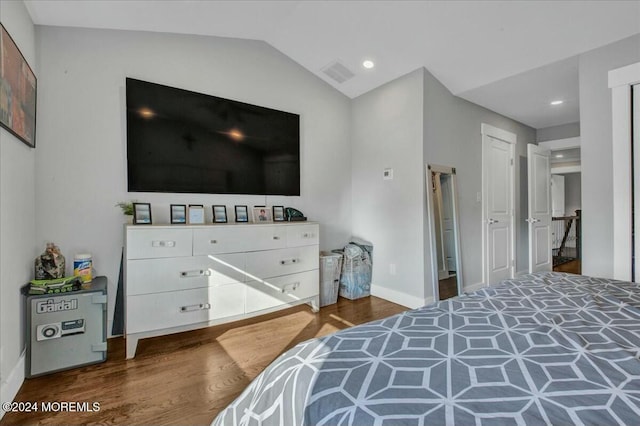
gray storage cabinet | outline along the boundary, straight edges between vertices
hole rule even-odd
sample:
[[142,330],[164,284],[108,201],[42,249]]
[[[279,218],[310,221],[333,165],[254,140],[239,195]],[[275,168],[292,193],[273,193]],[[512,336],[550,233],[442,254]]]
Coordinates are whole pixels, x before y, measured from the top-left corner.
[[74,292],[42,295],[26,295],[27,334],[26,375],[29,378],[45,374],[105,361],[107,354],[106,310],[107,304],[107,277],[95,277],[89,287]]

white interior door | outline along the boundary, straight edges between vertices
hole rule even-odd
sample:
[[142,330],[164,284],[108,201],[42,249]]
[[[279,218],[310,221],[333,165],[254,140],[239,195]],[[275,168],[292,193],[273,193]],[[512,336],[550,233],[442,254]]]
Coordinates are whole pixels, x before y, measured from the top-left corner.
[[515,135],[501,130],[493,128],[496,134],[503,137],[497,138],[484,131],[485,127],[483,126],[483,232],[485,246],[484,251],[484,278],[486,283],[490,285],[505,279],[513,277],[515,264],[513,224],[514,208],[514,151]]
[[529,223],[529,272],[551,271],[553,266],[552,259],[551,224],[552,216],[551,187],[550,160],[550,151],[529,143],[527,147],[528,157],[528,203],[529,209],[527,222]]

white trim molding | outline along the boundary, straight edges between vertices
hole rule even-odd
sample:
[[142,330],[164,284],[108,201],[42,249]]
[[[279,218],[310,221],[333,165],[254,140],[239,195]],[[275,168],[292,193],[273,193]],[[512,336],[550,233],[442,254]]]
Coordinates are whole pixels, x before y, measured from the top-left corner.
[[575,148],[579,148],[581,143],[580,136],[562,139],[552,140],[548,141],[538,142],[538,146],[543,147],[550,150],[558,150]]
[[495,138],[512,144],[516,144],[517,140],[517,136],[516,134],[496,127],[485,123],[481,123],[481,134]]
[[[18,360],[18,361],[5,380],[0,383],[0,402],[4,403],[7,402],[12,402],[20,389],[25,379],[25,351],[23,351]],[[4,416],[5,412],[1,407],[0,410],[0,420]]]
[[632,133],[631,100],[632,86],[640,82],[640,62],[620,68],[608,72],[608,85],[612,92],[612,141],[613,171],[613,279],[632,280],[632,219],[631,202],[633,195],[631,189],[632,164],[634,161],[631,157]]
[[478,283],[466,286],[463,288],[463,292],[468,293],[474,292],[483,288],[485,288],[489,287],[486,283],[482,282]]
[[371,293],[372,295],[412,309],[416,309],[435,302],[432,296],[424,299],[401,292],[385,287],[378,285],[372,284],[371,289]]
[[581,165],[565,166],[553,166],[553,164],[550,168],[550,172],[553,174],[579,173],[581,173]]

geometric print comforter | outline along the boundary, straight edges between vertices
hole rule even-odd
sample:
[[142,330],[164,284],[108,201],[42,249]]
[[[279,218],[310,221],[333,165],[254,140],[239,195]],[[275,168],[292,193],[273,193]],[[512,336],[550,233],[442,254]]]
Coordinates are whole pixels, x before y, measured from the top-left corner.
[[253,381],[243,393],[213,421],[213,425],[276,425],[280,426],[373,425],[640,425],[640,285],[633,283],[549,272],[529,275],[469,294],[301,343],[279,357]]

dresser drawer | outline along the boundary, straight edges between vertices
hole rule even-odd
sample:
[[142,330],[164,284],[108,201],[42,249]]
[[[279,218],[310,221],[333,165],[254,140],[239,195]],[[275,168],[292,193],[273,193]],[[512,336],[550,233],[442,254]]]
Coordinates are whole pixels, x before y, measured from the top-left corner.
[[136,333],[186,325],[244,314],[245,284],[231,284],[222,286],[163,293],[139,295],[128,297],[126,310],[127,314],[126,327],[126,333]]
[[262,310],[308,298],[319,294],[319,274],[316,270],[259,281],[255,281],[247,283],[245,309],[247,313]]
[[244,270],[244,254],[229,254],[227,255],[218,255],[191,257],[184,257],[169,259],[141,259],[131,260],[127,263],[126,276],[126,291],[128,296],[133,295],[208,287],[246,281],[244,274],[240,271]]
[[192,254],[192,229],[173,229],[163,228],[155,229],[150,227],[148,228],[127,228],[126,237],[126,249],[127,259],[161,258],[191,256]]
[[250,232],[247,238],[247,243],[246,250],[251,251],[268,250],[282,248],[286,247],[287,241],[287,236],[285,226],[276,226],[254,225],[247,228]]
[[251,231],[248,227],[240,226],[227,225],[218,227],[214,226],[206,228],[197,228],[193,230],[193,253],[195,256],[212,254],[241,252],[246,251],[251,235]]
[[286,227],[287,233],[287,247],[294,247],[312,245],[319,245],[319,226],[316,224],[309,224],[307,225],[291,225]]
[[286,248],[284,249],[246,253],[246,270],[249,275],[258,278],[267,278],[318,269],[319,263],[318,246],[304,246],[306,247]]

